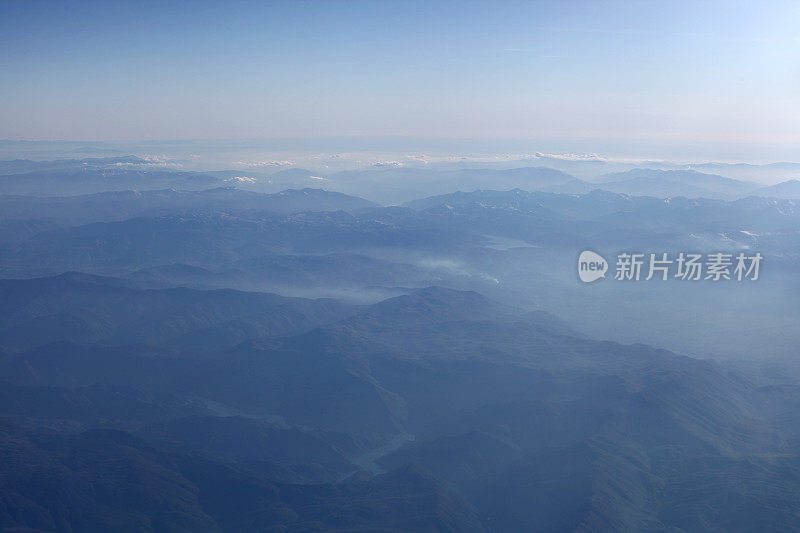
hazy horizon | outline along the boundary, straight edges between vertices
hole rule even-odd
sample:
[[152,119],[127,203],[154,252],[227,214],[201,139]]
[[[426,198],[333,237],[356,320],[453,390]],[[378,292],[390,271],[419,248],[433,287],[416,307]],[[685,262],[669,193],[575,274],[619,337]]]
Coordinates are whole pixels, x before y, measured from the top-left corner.
[[597,153],[611,157],[762,162],[794,160],[800,133],[797,23],[800,19],[798,4],[780,2],[757,6],[725,2],[628,3],[439,3],[435,4],[277,2],[220,6],[207,2],[160,5],[121,3],[112,10],[101,9],[102,4],[59,5],[27,2],[3,4],[0,20],[0,46],[4,75],[0,83],[0,138],[36,140],[96,140],[161,139],[163,143],[184,139],[283,139],[314,144],[318,139],[396,139],[416,150],[432,150],[431,144],[459,147],[458,151]]
[[[304,167],[312,169],[336,168],[353,169],[390,163],[400,166],[413,166],[437,163],[455,163],[508,164],[516,162],[521,166],[547,163],[547,159],[570,161],[602,161],[646,165],[658,164],[682,166],[710,163],[760,165],[800,162],[800,155],[794,156],[795,151],[774,146],[740,146],[730,143],[717,146],[676,144],[653,146],[633,143],[533,141],[520,139],[412,138],[345,138],[204,139],[116,141],[18,140],[0,139],[0,160],[25,159],[44,161],[57,159],[134,156],[165,166],[190,170],[250,169],[262,166],[276,168]],[[787,175],[764,182],[774,183],[796,176]]]

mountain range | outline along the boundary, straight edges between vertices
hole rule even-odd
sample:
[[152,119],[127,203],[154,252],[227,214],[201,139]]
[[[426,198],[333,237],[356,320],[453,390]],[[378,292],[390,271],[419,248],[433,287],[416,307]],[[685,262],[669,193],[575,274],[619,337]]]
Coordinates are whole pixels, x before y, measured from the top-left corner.
[[[639,166],[596,160],[573,161],[543,156],[511,163],[477,164],[470,167],[460,163],[441,163],[421,166],[379,165],[353,170],[312,170],[296,167],[268,171],[255,169],[243,170],[185,171],[177,164],[128,156],[118,157],[40,161],[22,160],[0,161],[0,195],[19,194],[49,196],[166,188],[193,190],[232,186],[263,193],[276,193],[286,189],[323,188],[369,199],[382,204],[398,204],[433,195],[480,189],[506,189],[539,190],[572,194],[585,194],[597,188],[617,193],[664,198],[681,196],[733,200],[751,195],[786,198],[798,198],[791,179],[800,167],[795,164],[751,165],[702,164],[680,165],[663,162],[640,162]],[[783,185],[764,187],[764,179],[773,183],[782,179]],[[715,172],[730,173],[735,177],[726,177]]]
[[[800,366],[796,364],[800,210],[789,185],[755,194],[760,185],[709,174],[677,165],[653,170],[603,163],[564,163],[539,155],[530,164],[552,163],[560,168],[431,164],[414,168],[392,165],[326,173],[296,168],[250,175],[236,171],[183,172],[133,158],[7,163],[0,178],[0,435],[0,529],[12,531],[680,531],[793,531],[800,528]],[[763,254],[762,270],[757,281],[616,280],[616,255],[626,253]],[[607,278],[586,285],[576,276],[577,259],[587,249],[608,261]],[[565,169],[593,168],[578,178]]]

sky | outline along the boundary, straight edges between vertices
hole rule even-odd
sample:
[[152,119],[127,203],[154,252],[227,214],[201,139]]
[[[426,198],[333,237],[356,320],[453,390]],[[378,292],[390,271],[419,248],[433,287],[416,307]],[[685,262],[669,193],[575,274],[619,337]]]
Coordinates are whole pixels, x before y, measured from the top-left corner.
[[652,145],[697,146],[775,147],[775,157],[790,158],[800,145],[800,2],[398,2],[386,1],[200,2],[52,2],[0,0],[0,140],[83,140],[325,138],[483,139],[559,143],[568,146]]

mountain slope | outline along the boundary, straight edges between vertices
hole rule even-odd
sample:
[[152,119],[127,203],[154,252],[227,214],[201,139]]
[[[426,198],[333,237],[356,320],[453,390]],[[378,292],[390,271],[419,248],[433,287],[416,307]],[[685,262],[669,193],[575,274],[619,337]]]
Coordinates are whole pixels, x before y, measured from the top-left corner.
[[121,220],[138,216],[161,216],[178,212],[205,211],[241,212],[246,211],[256,211],[286,214],[307,211],[345,211],[375,207],[374,203],[359,198],[318,189],[288,190],[273,194],[265,194],[227,187],[197,191],[168,189],[164,190],[118,191],[93,194],[61,197],[47,197],[0,195],[0,219],[53,219],[72,224]]
[[770,186],[757,189],[751,193],[752,195],[770,198],[797,199],[800,199],[800,180],[792,179]]
[[82,167],[77,169],[35,171],[22,174],[0,175],[0,194],[53,195],[68,195],[96,193],[110,191],[121,191],[135,189],[158,189],[169,188],[193,190],[206,189],[224,184],[220,180],[212,176],[200,173],[165,170],[136,170],[113,168]]
[[756,183],[741,181],[717,175],[688,170],[633,169],[625,172],[602,175],[598,180],[598,186],[608,191],[639,196],[674,197],[678,196],[728,199],[732,199],[744,196],[759,187]]
[[154,290],[137,290],[127,286],[124,281],[87,275],[69,273],[60,276],[27,280],[0,280],[0,296],[7,305],[0,314],[0,346],[30,347],[61,340],[118,344],[140,343],[154,345],[167,343],[185,349],[203,350],[235,344],[246,338],[280,335],[299,332],[352,313],[351,308],[331,300],[307,300],[260,293],[248,293],[229,290],[201,291],[182,288]]

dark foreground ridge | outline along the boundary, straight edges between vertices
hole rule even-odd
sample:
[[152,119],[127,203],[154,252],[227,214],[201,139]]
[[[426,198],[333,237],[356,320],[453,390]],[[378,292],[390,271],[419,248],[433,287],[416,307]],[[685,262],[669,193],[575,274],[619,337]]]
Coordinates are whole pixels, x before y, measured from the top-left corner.
[[796,454],[800,425],[785,418],[799,407],[797,389],[763,387],[719,365],[640,345],[629,346],[591,340],[545,312],[527,313],[472,292],[430,286],[368,306],[344,306],[329,300],[307,300],[225,290],[141,289],[114,278],[67,274],[50,278],[1,281],[0,290],[8,306],[0,317],[0,410],[5,420],[0,427],[0,523],[3,527],[61,531],[112,530],[260,531],[265,530],[501,531],[598,529],[695,531],[714,523],[722,530],[794,529],[800,526],[800,466]]

